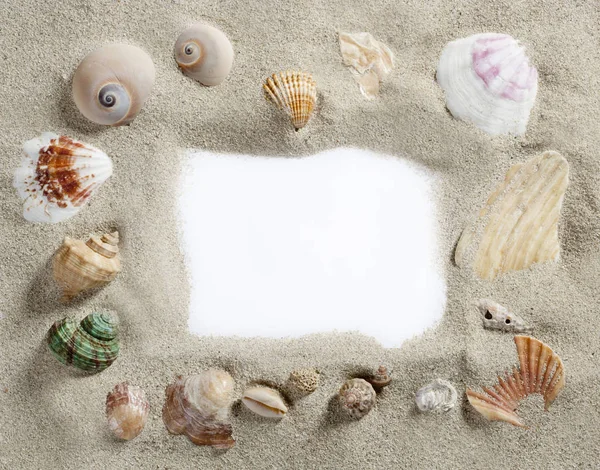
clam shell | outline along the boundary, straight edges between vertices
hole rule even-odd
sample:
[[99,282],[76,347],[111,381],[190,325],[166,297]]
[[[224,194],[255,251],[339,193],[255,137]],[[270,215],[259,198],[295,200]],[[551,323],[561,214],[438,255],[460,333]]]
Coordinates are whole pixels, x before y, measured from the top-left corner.
[[112,391],[108,393],[106,400],[106,414],[109,427],[116,437],[125,440],[131,440],[138,436],[142,431],[147,421],[150,407],[144,391],[139,387],[129,385],[126,381],[115,386]]
[[79,324],[72,319],[68,318],[55,322],[48,332],[46,338],[49,349],[58,360],[64,364],[72,365],[84,371],[98,372],[107,368],[115,361],[119,354],[118,327],[112,316],[106,313],[92,313],[84,318]]
[[229,407],[231,407],[234,382],[231,376],[225,371],[214,369],[210,369],[199,374],[187,377],[178,376],[175,382],[166,388],[166,399],[162,412],[163,421],[169,432],[173,434],[185,434],[195,445],[207,445],[217,448],[227,449],[233,447],[235,441],[232,436],[232,428],[228,420]]
[[338,398],[341,406],[348,415],[356,419],[360,419],[368,414],[375,404],[376,394],[371,384],[363,379],[356,378],[347,381],[340,389],[338,393]]
[[456,404],[458,395],[456,390],[450,382],[442,379],[437,379],[418,390],[416,394],[416,404],[420,411],[425,412],[446,412],[453,408]]
[[63,291],[63,300],[67,301],[71,299],[82,291],[102,286],[113,280],[120,271],[120,259],[118,245],[118,231],[111,234],[105,234],[101,237],[92,236],[87,242],[66,237],[62,245],[55,255],[53,263],[53,276]]
[[523,164],[519,163],[510,168],[504,180],[489,197],[485,206],[480,210],[477,219],[462,232],[455,251],[455,263],[461,267],[471,267],[479,278],[492,280],[502,273],[525,269],[535,263],[557,260],[559,256],[558,221],[564,195],[568,185],[569,166],[566,160],[558,153],[549,151],[535,157]]
[[234,56],[233,48],[227,36],[217,28],[204,24],[196,24],[182,32],[175,43],[174,52],[176,62],[184,73],[206,86],[215,86],[223,82],[230,72],[232,67]]
[[26,220],[36,223],[57,223],[74,216],[88,201],[92,195],[112,174],[112,162],[106,154],[98,149],[68,137],[46,132],[39,137],[26,141],[23,147],[25,154],[20,167],[16,170],[13,183],[24,203],[23,215]]
[[105,46],[87,55],[79,65],[73,77],[72,92],[75,103],[81,113],[88,119],[98,124],[115,126],[128,124],[135,119],[151,91],[155,80],[155,70],[154,65],[149,55],[138,47],[122,44],[114,44]]
[[277,391],[267,387],[251,387],[246,389],[242,397],[242,402],[248,409],[261,416],[268,418],[273,418],[278,419],[283,417],[287,412],[287,408],[282,399],[280,394]]
[[516,410],[520,401],[531,394],[538,393],[544,397],[546,412],[565,385],[565,370],[561,359],[550,347],[533,337],[519,335],[514,337],[520,364],[519,369],[513,368],[512,372],[505,372],[505,379],[498,377],[498,384],[491,388],[483,387],[484,395],[467,389],[466,394],[469,401],[473,407],[487,419],[491,421],[504,421],[519,427],[526,427],[521,418],[517,415]]
[[266,98],[284,111],[290,118],[295,129],[298,130],[304,127],[312,115],[316,101],[316,84],[311,74],[304,72],[288,72],[278,74],[274,74],[268,78],[263,86]]
[[373,98],[378,95],[379,91],[380,83],[394,68],[394,56],[392,52],[386,45],[381,42],[376,40],[370,33],[364,32],[351,34],[349,33],[339,33],[340,49],[344,65],[351,67],[355,79],[358,83],[362,94],[368,98]]
[[519,333],[530,332],[532,328],[519,316],[510,312],[503,306],[489,299],[481,299],[478,304],[478,308],[481,314],[484,328],[493,329],[514,333]]
[[530,113],[535,101],[538,85],[538,74],[536,68],[530,64],[524,48],[513,38],[507,34],[486,33],[476,35],[450,42],[442,52],[437,70],[437,81],[445,92],[447,109],[457,118],[471,122],[489,134],[511,134],[520,135],[525,133]]

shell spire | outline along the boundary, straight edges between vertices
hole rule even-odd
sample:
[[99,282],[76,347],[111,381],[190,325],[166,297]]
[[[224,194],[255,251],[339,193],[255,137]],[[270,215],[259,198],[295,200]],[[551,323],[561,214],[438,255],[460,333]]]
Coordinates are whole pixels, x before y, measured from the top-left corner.
[[106,400],[106,414],[109,427],[114,434],[119,438],[125,440],[130,440],[138,436],[142,431],[147,421],[150,408],[145,392],[140,387],[128,385],[127,381],[116,385],[111,392],[108,393]]
[[63,290],[63,300],[68,301],[83,291],[102,286],[113,280],[120,271],[121,267],[118,244],[119,238],[118,231],[110,234],[105,234],[100,237],[92,236],[87,242],[66,237],[63,244],[54,257],[53,266],[54,278]]
[[490,421],[505,421],[520,427],[526,427],[516,412],[520,400],[534,393],[539,393],[544,397],[546,412],[565,385],[565,373],[563,364],[559,356],[547,345],[533,337],[517,335],[514,339],[517,349],[520,367],[513,369],[512,373],[506,372],[504,379],[498,376],[498,384],[492,388],[484,387],[484,395],[467,389],[466,394],[469,401],[474,408]]
[[272,102],[280,109],[286,112],[290,118],[295,129],[298,130],[304,127],[307,123],[312,115],[316,101],[316,84],[311,74],[306,72],[294,72],[288,71],[275,74],[268,78],[263,86],[266,98]]
[[225,449],[233,447],[235,442],[232,436],[232,427],[228,420],[228,414],[231,403],[234,383],[232,377],[224,370],[210,369],[199,374],[187,377],[178,376],[173,384],[169,385],[166,390],[166,399],[162,412],[163,421],[169,432],[173,434],[185,434],[195,445],[208,445],[216,448]]
[[13,185],[24,202],[23,215],[26,220],[35,223],[58,223],[76,215],[96,191],[112,174],[113,169],[111,160],[105,153],[96,148],[65,136],[45,131],[41,136],[25,142],[23,146],[25,154],[20,167],[15,172]]
[[112,316],[106,313],[92,313],[84,318],[79,324],[71,318],[65,318],[54,323],[47,333],[46,340],[50,350],[59,361],[66,365],[72,365],[82,370],[93,372],[99,372],[110,366],[116,359],[119,353],[118,326]]

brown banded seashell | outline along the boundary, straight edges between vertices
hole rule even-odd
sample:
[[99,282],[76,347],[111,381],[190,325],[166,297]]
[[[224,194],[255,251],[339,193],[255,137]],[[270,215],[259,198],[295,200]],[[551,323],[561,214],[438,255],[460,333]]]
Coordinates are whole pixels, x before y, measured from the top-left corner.
[[373,375],[366,379],[376,390],[380,390],[390,384],[392,380],[390,373],[385,365],[380,365]]
[[347,381],[340,389],[338,393],[339,402],[341,406],[352,418],[359,419],[367,415],[373,407],[375,403],[376,395],[375,391],[371,385],[363,379],[355,378]]
[[232,436],[232,427],[228,420],[229,409],[231,404],[234,384],[232,377],[226,371],[215,369],[211,369],[186,378],[178,376],[175,382],[166,388],[166,399],[162,412],[163,421],[169,432],[173,434],[185,434],[195,445],[208,445],[216,448],[227,449],[233,447],[235,442]]
[[176,62],[184,73],[206,86],[215,86],[223,82],[230,72],[232,67],[234,56],[233,47],[225,34],[215,27],[205,24],[196,24],[182,32],[175,43],[174,51]]
[[479,212],[475,221],[464,230],[455,249],[455,261],[458,266],[471,268],[477,276],[483,279],[492,280],[503,273],[525,269],[535,263],[555,261],[559,258],[558,222],[563,199],[568,185],[569,166],[566,160],[556,152],[548,151],[531,159],[525,163],[514,164],[509,170],[504,180],[489,197],[485,205]]
[[128,385],[127,381],[116,385],[111,392],[108,393],[106,400],[106,414],[109,427],[116,437],[125,440],[130,440],[138,436],[142,431],[147,421],[150,407],[144,391],[140,387]]
[[283,417],[287,412],[287,408],[280,394],[275,390],[267,387],[259,386],[254,386],[246,389],[242,397],[242,402],[248,409],[261,416],[268,418],[273,418],[278,419]]
[[40,136],[24,143],[25,156],[20,167],[16,170],[13,184],[24,201],[23,215],[26,220],[36,223],[57,223],[74,216],[87,203],[91,196],[112,174],[112,162],[106,154],[98,149],[65,136],[45,132]]
[[505,378],[498,376],[498,384],[491,388],[483,387],[484,395],[467,389],[466,394],[469,401],[473,407],[487,419],[491,421],[505,421],[518,427],[526,427],[516,412],[519,402],[530,394],[538,393],[544,397],[546,412],[565,385],[565,373],[563,364],[559,356],[547,345],[532,337],[519,335],[514,337],[521,366],[505,373]]
[[444,412],[448,411],[454,407],[457,401],[458,395],[456,390],[450,382],[442,379],[435,379],[433,382],[421,388],[417,391],[415,400],[416,404],[420,411],[425,412]]
[[301,369],[292,372],[289,377],[286,383],[286,390],[295,400],[306,396],[314,392],[318,388],[320,379],[317,371],[313,369]]
[[120,271],[121,267],[118,244],[119,238],[118,231],[111,234],[105,234],[101,237],[93,236],[86,242],[66,237],[63,244],[54,256],[53,265],[53,276],[63,291],[63,300],[68,301],[83,291],[102,286],[113,280]]
[[533,329],[519,316],[510,312],[503,306],[489,299],[479,299],[478,308],[482,316],[483,328],[500,330],[513,333],[522,333],[529,332]]
[[129,124],[136,117],[150,93],[155,79],[155,68],[150,56],[140,48],[131,45],[119,44],[105,46],[88,54],[79,65],[73,78],[72,92],[75,103],[81,113],[88,119],[98,124],[115,126]]
[[276,105],[280,109],[284,111],[290,118],[295,129],[298,130],[305,126],[313,113],[317,97],[316,92],[316,84],[311,74],[304,72],[293,72],[289,71],[275,74],[268,78],[263,86],[266,98]]

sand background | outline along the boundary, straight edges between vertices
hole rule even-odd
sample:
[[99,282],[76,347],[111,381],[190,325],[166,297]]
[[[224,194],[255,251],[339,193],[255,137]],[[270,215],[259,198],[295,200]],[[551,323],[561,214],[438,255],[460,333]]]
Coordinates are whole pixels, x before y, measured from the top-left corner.
[[[600,78],[600,9],[597,2],[527,1],[298,1],[79,1],[43,2],[26,0],[1,3],[0,90],[2,140],[0,144],[0,313],[0,467],[11,468],[594,468],[600,459],[599,270],[600,126],[598,122]],[[194,337],[187,334],[188,285],[177,238],[175,204],[182,149],[194,147],[221,152],[299,156],[339,146],[353,146],[404,156],[439,174],[440,245],[448,286],[448,307],[440,326],[399,349],[384,349],[360,334],[318,335],[295,340],[248,340]],[[493,282],[481,282],[451,262],[454,245],[467,220],[512,164],[549,149],[563,153],[572,169],[560,223],[562,261],[507,275]],[[540,74],[539,94],[525,137],[492,137],[450,117],[433,76],[440,52],[448,41],[477,32],[506,32],[524,41]],[[165,387],[178,374],[190,374],[210,366],[224,367],[235,377],[237,398],[249,380],[283,382],[293,368],[313,366],[322,371],[322,385],[314,394],[293,406],[279,424],[260,419],[236,404],[231,411],[237,445],[228,452],[193,446],[185,437],[168,435],[160,416]],[[12,173],[21,160],[21,143],[45,131],[61,132],[99,147],[113,158],[115,174],[79,215],[59,225],[31,225],[21,217],[22,204],[12,187]],[[490,383],[496,373],[517,361],[512,336],[484,330],[472,301],[487,295],[533,322],[535,336],[549,344],[564,360],[568,384],[547,414],[536,396],[520,408],[531,430],[486,421],[464,402],[464,387]],[[155,88],[138,118],[127,128],[98,127],[81,117],[70,98],[70,81],[77,64],[89,52],[111,41],[138,44],[151,54],[158,72]],[[50,275],[50,259],[65,235],[78,237],[115,228],[121,232],[124,271],[108,288],[64,307]],[[122,353],[113,366],[98,375],[84,376],[60,365],[48,352],[42,338],[52,323],[69,313],[81,317],[99,307],[117,312],[122,324]],[[181,29],[196,19],[216,24],[229,36],[236,52],[233,72],[223,85],[208,90],[180,74],[172,57],[172,46]],[[367,102],[340,60],[337,31],[369,31],[395,51],[397,66],[376,101]],[[319,88],[319,110],[306,129],[296,134],[263,98],[259,85],[269,73],[297,67],[313,72]],[[113,440],[104,421],[104,399],[114,384],[124,380],[145,387],[152,404],[151,418],[142,436],[127,444]],[[348,423],[335,414],[329,402],[345,379],[382,362],[393,368],[395,380],[379,399],[377,408],[361,421]],[[414,406],[414,391],[438,376],[454,382],[461,393],[461,405],[445,415],[419,415]]]

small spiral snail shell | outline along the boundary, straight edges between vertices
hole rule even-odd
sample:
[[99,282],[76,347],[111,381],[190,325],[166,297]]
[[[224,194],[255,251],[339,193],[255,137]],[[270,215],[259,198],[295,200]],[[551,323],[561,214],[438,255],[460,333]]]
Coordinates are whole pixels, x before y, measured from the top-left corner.
[[155,78],[155,69],[152,61],[148,54],[136,46],[119,44],[105,46],[87,55],[78,66],[73,79],[72,91],[75,104],[83,115],[88,119],[98,124],[115,126],[128,124],[136,117],[148,96],[153,86]]
[[182,32],[176,41],[174,51],[176,62],[185,74],[198,81],[205,86],[213,86],[218,85],[225,80],[232,67],[234,54],[232,45],[224,33],[217,28],[204,24],[196,24]]

